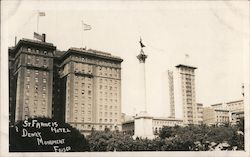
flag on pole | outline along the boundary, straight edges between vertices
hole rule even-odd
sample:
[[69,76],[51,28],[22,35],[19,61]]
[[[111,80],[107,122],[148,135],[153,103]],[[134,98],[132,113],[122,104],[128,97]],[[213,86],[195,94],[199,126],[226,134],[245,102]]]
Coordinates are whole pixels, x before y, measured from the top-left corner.
[[189,54],[186,53],[185,56],[186,60],[187,59],[189,58]]
[[38,15],[41,16],[45,16],[46,15],[45,12],[40,12],[39,10]]
[[34,38],[39,39],[37,40],[43,41],[43,36],[35,32],[34,33]]
[[92,29],[91,25],[85,24],[87,23],[82,22],[83,26],[83,30],[85,31],[90,30]]

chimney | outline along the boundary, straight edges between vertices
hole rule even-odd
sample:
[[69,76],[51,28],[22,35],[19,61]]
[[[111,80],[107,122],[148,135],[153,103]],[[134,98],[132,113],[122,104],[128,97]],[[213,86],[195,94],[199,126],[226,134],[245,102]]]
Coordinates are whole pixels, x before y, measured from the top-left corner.
[[42,34],[42,42],[46,42],[46,34]]

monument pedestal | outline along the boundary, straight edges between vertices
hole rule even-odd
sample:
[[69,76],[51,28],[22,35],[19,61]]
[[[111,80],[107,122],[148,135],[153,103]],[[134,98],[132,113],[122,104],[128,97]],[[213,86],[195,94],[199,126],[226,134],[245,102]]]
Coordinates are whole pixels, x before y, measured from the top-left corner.
[[156,136],[153,135],[152,123],[152,119],[154,119],[150,116],[149,115],[146,111],[142,111],[144,112],[140,112],[138,116],[135,117],[134,124],[135,125],[134,136],[132,137],[137,138],[135,137],[144,138],[152,139]]

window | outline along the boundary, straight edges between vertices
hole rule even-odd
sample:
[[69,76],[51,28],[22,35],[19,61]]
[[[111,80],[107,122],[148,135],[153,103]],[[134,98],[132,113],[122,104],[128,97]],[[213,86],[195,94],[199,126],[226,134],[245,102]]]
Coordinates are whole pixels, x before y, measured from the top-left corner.
[[36,58],[35,62],[36,61],[35,63],[37,64],[39,62],[39,58]]
[[46,79],[44,77],[43,79],[43,83],[46,83]]
[[30,81],[30,77],[26,77],[26,80],[29,81]]
[[31,48],[28,48],[28,52],[31,52]]
[[37,76],[39,74],[38,70],[36,70],[35,73]]
[[39,50],[37,48],[36,53],[39,53]]
[[44,51],[44,54],[47,55],[47,51]]
[[35,81],[36,82],[38,82],[38,78],[36,76]]

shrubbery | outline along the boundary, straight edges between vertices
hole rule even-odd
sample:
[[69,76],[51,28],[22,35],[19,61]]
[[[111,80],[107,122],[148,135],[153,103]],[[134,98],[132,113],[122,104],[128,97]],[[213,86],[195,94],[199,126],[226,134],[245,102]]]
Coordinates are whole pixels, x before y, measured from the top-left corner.
[[230,126],[231,125],[217,126],[195,125],[188,125],[190,126],[182,127],[178,126],[172,127],[163,127],[158,137],[152,140],[146,139],[142,139],[138,138],[134,139],[131,135],[118,132],[114,132],[108,131],[102,132],[94,131],[91,135],[87,137],[90,145],[90,151],[196,151],[221,150],[244,150],[244,134],[240,133],[242,129],[242,125]]
[[[44,139],[57,139],[64,138],[71,147],[71,151],[79,151],[77,152],[86,151],[155,151],[196,151],[221,150],[244,150],[244,122],[242,119],[237,125],[233,126],[227,125],[219,126],[191,125],[184,127],[177,126],[173,127],[163,127],[158,137],[152,140],[146,139],[137,138],[133,139],[132,135],[123,133],[124,132],[106,130],[104,131],[94,131],[93,129],[91,134],[85,138],[78,130],[72,127],[66,123],[58,123],[60,127],[70,128],[71,132],[68,134],[51,134],[46,128],[42,129]],[[15,127],[10,127],[10,151],[24,152],[33,151],[53,151],[52,147],[48,146],[39,146],[35,145],[36,141],[36,138],[25,138],[21,137],[21,132],[16,131]],[[48,122],[52,119],[44,118],[37,118],[38,121]],[[21,121],[15,125],[19,127],[17,128],[22,128],[23,121]],[[35,132],[34,128],[29,128],[29,132]]]

